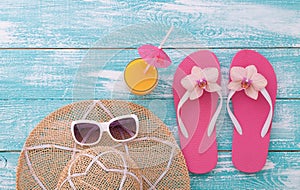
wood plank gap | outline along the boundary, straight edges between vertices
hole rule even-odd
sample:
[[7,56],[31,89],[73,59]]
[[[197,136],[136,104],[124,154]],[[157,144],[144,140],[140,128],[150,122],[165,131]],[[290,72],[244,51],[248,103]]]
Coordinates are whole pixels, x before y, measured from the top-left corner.
[[[43,47],[31,47],[25,48],[19,47],[21,48],[0,48],[0,50],[91,50],[89,49],[94,50],[136,50],[136,48],[130,47],[98,47],[84,48],[86,47],[80,48],[75,48],[77,47],[71,48],[59,48],[51,47],[47,48]],[[172,47],[164,47],[164,49],[170,49],[168,50],[177,49],[184,49],[188,50],[199,49],[222,49],[226,50],[239,49],[300,49],[300,47],[296,46],[287,46],[289,47],[281,46],[276,46],[270,47],[266,46],[258,47],[250,46],[252,47],[246,47],[242,46],[244,47],[180,47],[176,48]]]
[[[267,152],[300,152],[300,150],[270,150]],[[19,153],[22,151],[20,150],[0,150],[0,153]],[[218,152],[232,152],[232,150],[218,150]]]
[[[19,100],[32,101],[36,101],[36,100],[40,101],[45,100],[62,101],[78,101],[87,100],[85,99],[81,99],[63,98],[10,98],[12,99],[5,98],[1,99],[0,97],[0,101],[12,101]],[[143,98],[143,100],[169,100],[174,99],[171,97],[153,97],[149,98]],[[286,100],[290,100],[299,101],[300,99],[300,98],[276,98],[276,100],[281,100],[285,101]],[[137,99],[129,99],[128,101],[142,100],[139,98],[135,98]],[[225,100],[228,98],[225,96],[222,98]],[[117,100],[125,100],[123,99],[114,99]],[[99,99],[95,99],[93,100],[97,100]]]
[[20,150],[0,150],[0,153],[19,153],[22,151]]

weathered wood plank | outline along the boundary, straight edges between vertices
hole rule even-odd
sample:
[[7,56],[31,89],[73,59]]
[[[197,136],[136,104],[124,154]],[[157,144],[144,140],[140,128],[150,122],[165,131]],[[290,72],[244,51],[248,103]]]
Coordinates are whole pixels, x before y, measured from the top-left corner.
[[247,174],[240,172],[233,167],[231,160],[231,152],[223,152],[219,154],[219,159],[217,167],[210,173],[205,175],[191,175],[191,183],[192,189],[299,189],[300,167],[299,152],[269,152],[267,162],[263,170],[255,174]]
[[[0,124],[1,128],[0,133],[0,150],[21,150],[26,139],[31,130],[47,115],[59,108],[67,104],[71,103],[71,100],[2,100],[0,103]],[[275,113],[273,121],[273,126],[271,135],[270,150],[300,150],[300,119],[297,112],[300,110],[300,100],[278,100],[275,109]],[[170,129],[179,143],[178,138],[175,112],[172,99],[162,99],[146,100],[141,99],[137,100],[129,100],[142,105],[148,108],[162,119]],[[226,112],[224,103],[221,114],[218,120],[217,127],[218,127],[217,134],[218,146],[219,150],[231,150],[232,134],[232,124]]]
[[18,152],[0,152],[0,188],[1,190],[12,189],[16,189],[15,186],[16,170],[19,154]]
[[[132,99],[137,97],[130,94],[124,84],[122,76],[123,71],[129,61],[139,56],[136,50],[124,50],[120,49],[110,50],[96,50],[94,49],[89,51],[89,56],[84,55],[88,52],[84,50],[19,50],[15,51],[5,50],[0,50],[0,99],[20,99],[24,98],[37,99],[71,99],[74,97],[80,99],[95,98],[105,98]],[[268,58],[275,70],[278,80],[278,93],[277,98],[300,98],[300,61],[300,49],[259,49],[258,51]],[[172,65],[166,69],[159,69],[160,80],[157,88],[149,95],[142,97],[147,99],[160,98],[172,98],[172,89],[173,75],[177,66],[187,54],[197,50],[189,49],[166,49],[173,61]],[[228,80],[228,69],[232,58],[238,49],[215,49],[214,51],[219,59],[221,65],[224,91],[222,95],[226,96],[226,84]],[[72,91],[76,91],[75,95]]]
[[[299,189],[300,169],[300,120],[298,112],[300,108],[300,13],[300,2],[296,0],[291,1],[275,0],[210,1],[170,0],[153,2],[146,4],[142,1],[103,1],[91,0],[33,1],[2,0],[0,4],[0,142],[0,189],[15,189],[15,171],[19,152],[5,152],[12,150],[20,151],[26,138],[35,125],[48,114],[62,106],[72,102],[72,98],[80,99],[99,98],[108,98],[129,100],[148,107],[168,125],[178,141],[175,113],[173,106],[171,89],[173,74],[178,64],[188,52],[192,52],[197,48],[212,48],[221,62],[224,89],[228,79],[228,67],[235,52],[241,48],[255,48],[269,59],[273,65],[278,77],[278,97],[273,124],[269,156],[266,166],[262,172],[250,175],[239,172],[232,166],[230,154],[232,125],[224,108],[218,123],[219,161],[216,169],[205,175],[191,175],[192,189]],[[120,48],[135,48],[144,43],[159,44],[171,24],[176,27],[164,47],[175,63],[167,69],[161,69],[159,85],[152,94],[142,97],[130,95],[122,82],[122,72],[127,63],[138,56],[136,50],[124,50]],[[87,52],[86,47],[105,48],[98,50],[91,50],[89,64],[84,66],[81,62]],[[72,48],[60,50],[51,48]],[[100,61],[109,60],[105,65]],[[45,50],[31,48],[50,48]],[[24,50],[18,50],[14,48],[24,48]],[[226,89],[222,94],[226,96]],[[119,48],[111,50],[107,48]]]
[[[263,170],[255,174],[245,174],[235,169],[231,162],[231,152],[219,152],[219,160],[216,168],[211,172],[209,174],[201,175],[190,174],[192,190],[201,189],[298,189],[300,184],[299,182],[300,174],[300,160],[299,162],[300,152],[270,152],[268,158],[267,162]],[[0,152],[0,189],[15,189],[15,170],[19,153]]]
[[[198,42],[195,47],[300,47],[300,35],[299,31],[300,25],[300,17],[299,12],[300,8],[298,0],[289,1],[279,0],[280,1],[273,0],[267,1],[259,0],[251,1],[191,1],[187,0],[173,1],[160,1],[148,3],[141,1],[98,1],[94,0],[84,1],[76,0],[72,1],[68,0],[56,1],[40,1],[30,0],[26,1],[12,0],[10,1],[1,1],[0,10],[0,37],[1,35],[0,47],[4,48],[21,47],[42,47],[46,48],[53,47],[90,48],[100,38],[107,35],[111,35],[115,31],[123,27],[128,27],[133,29],[133,33],[128,31],[124,34],[128,39],[133,38],[137,35],[149,36],[153,33],[160,36],[164,34],[161,30],[155,31],[158,28],[163,28],[172,24],[177,27],[183,29],[192,34]],[[183,35],[175,35],[174,39],[185,38],[186,43],[190,40]],[[112,42],[101,46],[120,47]],[[158,25],[155,28],[147,27],[151,23]],[[142,31],[135,29],[140,26],[145,26]],[[170,40],[167,46],[174,46],[174,43]]]

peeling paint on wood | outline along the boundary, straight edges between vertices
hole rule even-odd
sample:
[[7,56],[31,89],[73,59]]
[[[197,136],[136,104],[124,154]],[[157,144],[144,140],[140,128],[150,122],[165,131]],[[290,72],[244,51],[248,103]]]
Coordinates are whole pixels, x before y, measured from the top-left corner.
[[[225,89],[228,79],[228,68],[232,58],[238,50],[248,48],[257,50],[272,63],[278,78],[278,93],[271,135],[270,150],[266,165],[262,171],[255,174],[247,174],[237,171],[231,164],[231,143],[232,125],[224,108],[218,122],[218,133],[219,161],[216,169],[205,175],[190,174],[192,189],[299,189],[300,183],[300,71],[300,0],[285,1],[281,0],[237,0],[215,1],[171,0],[158,1],[76,0],[49,1],[39,0],[2,0],[0,4],[0,148],[0,189],[15,189],[15,170],[19,153],[27,136],[36,124],[51,112],[73,101],[90,98],[101,99],[113,98],[131,101],[149,108],[161,118],[170,128],[178,142],[177,128],[171,88],[176,67],[186,55],[198,49],[209,49],[215,52],[221,64],[223,95],[225,99],[227,93]],[[159,43],[170,24],[181,30],[175,30],[166,44],[165,50],[173,60],[173,65],[166,69],[159,69],[159,85],[150,95],[139,97],[129,94],[122,80],[122,71],[130,60],[139,57],[135,48],[144,43]],[[88,52],[93,56],[88,65],[82,65]],[[81,71],[86,71],[84,80],[80,77]],[[84,93],[88,89],[94,92],[88,95]],[[88,51],[89,47],[100,48]],[[156,107],[158,101],[163,107]],[[110,60],[104,64],[100,60]]]

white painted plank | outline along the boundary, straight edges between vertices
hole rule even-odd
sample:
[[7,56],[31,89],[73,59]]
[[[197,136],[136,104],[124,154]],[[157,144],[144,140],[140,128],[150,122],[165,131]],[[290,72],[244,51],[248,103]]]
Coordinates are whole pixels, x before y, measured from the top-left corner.
[[[95,42],[104,36],[109,35],[120,28],[129,27],[136,30],[132,33],[126,32],[127,39],[133,38],[138,35],[149,36],[153,34],[164,35],[162,31],[154,32],[157,28],[163,28],[173,25],[192,34],[199,43],[193,44],[197,47],[300,47],[300,19],[299,12],[300,8],[298,0],[288,1],[264,1],[260,0],[252,1],[209,1],[205,0],[197,1],[187,0],[144,2],[146,1],[119,1],[115,0],[107,1],[91,0],[87,1],[75,0],[50,1],[34,0],[11,0],[9,1],[1,1],[0,12],[0,47],[10,48],[15,47],[46,47],[75,48],[92,47]],[[113,41],[100,47],[121,47]],[[158,25],[154,29],[146,26],[150,24]],[[183,35],[176,35],[176,39],[186,37]],[[167,46],[177,44],[170,41]],[[136,28],[144,26],[142,31]],[[186,39],[186,43],[192,39]]]
[[[254,174],[245,174],[235,169],[231,162],[231,152],[219,152],[219,158],[217,166],[213,171],[207,174],[201,175],[190,174],[191,182],[191,190],[204,189],[298,189],[299,185],[300,171],[300,160],[299,162],[300,152],[270,152],[265,166],[262,171]],[[19,153],[11,153],[0,153],[0,189],[15,189],[15,170]]]
[[[61,107],[71,103],[71,100],[2,100],[0,103],[0,124],[1,128],[0,133],[0,151],[13,150],[21,150],[25,141],[25,140],[33,128],[47,115]],[[278,100],[275,108],[275,112],[271,134],[270,150],[300,150],[300,126],[299,128],[300,119],[297,112],[300,110],[300,100]],[[138,100],[128,100],[131,102],[137,103],[146,107],[156,114],[169,128],[179,143],[177,123],[176,122],[176,117],[172,99],[160,99],[146,100],[142,98]],[[217,138],[219,150],[231,150],[232,134],[232,124],[226,112],[224,103],[223,108],[217,123]]]
[[[131,99],[135,98],[128,91],[123,81],[122,73],[128,62],[138,57],[137,50],[126,50],[118,49],[110,50],[94,49],[89,51],[89,56],[85,56],[87,51],[83,50],[20,50],[16,51],[4,50],[0,51],[0,99],[19,99],[26,98],[35,99],[39,98],[46,99],[68,99],[77,98],[81,99],[94,98],[106,98]],[[300,49],[258,49],[257,51],[264,55],[272,64],[277,75],[278,81],[278,91],[277,98],[300,98],[300,72]],[[166,51],[170,56],[174,63],[167,69],[159,69],[159,83],[157,87],[151,94],[144,97],[148,99],[159,98],[172,98],[172,89],[173,75],[178,65],[187,54],[196,51],[192,49],[167,49]],[[221,64],[223,95],[226,96],[226,85],[228,81],[228,74],[230,62],[238,49],[218,49],[212,50],[218,57]],[[73,94],[74,90],[85,92],[92,90],[90,94]]]

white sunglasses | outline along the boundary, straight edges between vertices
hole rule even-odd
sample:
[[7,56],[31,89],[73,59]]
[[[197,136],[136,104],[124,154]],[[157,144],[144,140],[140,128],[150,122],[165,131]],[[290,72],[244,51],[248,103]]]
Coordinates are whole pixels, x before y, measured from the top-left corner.
[[76,143],[82,146],[91,146],[96,144],[100,142],[102,135],[102,133],[106,131],[113,140],[117,142],[125,142],[129,141],[133,139],[138,135],[139,127],[139,122],[138,118],[135,114],[127,115],[116,117],[107,122],[100,123],[92,120],[79,120],[73,121],[71,125],[71,129],[72,135]]

